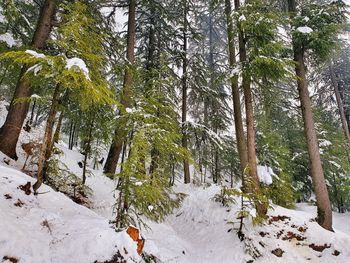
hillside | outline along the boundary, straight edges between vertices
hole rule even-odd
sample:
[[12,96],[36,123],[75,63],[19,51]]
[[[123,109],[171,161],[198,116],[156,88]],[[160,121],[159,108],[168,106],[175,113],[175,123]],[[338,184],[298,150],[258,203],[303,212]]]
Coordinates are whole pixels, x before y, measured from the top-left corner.
[[[211,199],[221,190],[219,186],[189,186],[179,185],[174,191],[188,194],[180,208],[176,210],[161,223],[147,221],[150,229],[142,229],[142,235],[146,239],[144,251],[155,256],[162,262],[218,262],[248,262],[253,259],[251,255],[259,256],[253,262],[350,262],[350,233],[348,223],[350,215],[334,213],[335,218],[334,233],[325,230],[312,220],[315,214],[314,207],[306,204],[299,204],[296,211],[276,206],[269,212],[270,219],[261,226],[254,226],[246,219],[243,232],[247,236],[244,242],[239,241],[235,229],[238,225],[236,215],[240,207],[236,204],[226,208]],[[141,261],[136,252],[136,245],[124,232],[116,233],[107,222],[113,218],[113,196],[114,182],[95,171],[88,177],[87,184],[93,189],[91,210],[78,204],[47,186],[42,187],[39,196],[27,195],[17,187],[28,182],[34,183],[34,179],[2,163],[0,169],[0,177],[1,239],[0,258],[7,256],[18,258],[20,262],[91,262],[108,260],[119,251],[123,253],[123,246],[128,252],[127,257],[131,257],[137,262]],[[61,145],[64,155],[60,158],[68,164],[70,169],[79,172],[78,162],[82,156],[77,152],[69,150]],[[272,251],[279,248],[283,251],[282,257],[275,256]],[[231,221],[236,222],[232,226]]]

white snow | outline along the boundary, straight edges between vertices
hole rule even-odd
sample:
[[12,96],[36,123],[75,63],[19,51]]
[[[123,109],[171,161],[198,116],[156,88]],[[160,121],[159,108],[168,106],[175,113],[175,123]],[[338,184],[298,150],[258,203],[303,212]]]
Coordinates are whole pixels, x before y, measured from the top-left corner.
[[29,54],[35,57],[36,58],[45,58],[46,56],[44,54],[36,52],[37,51],[31,50],[26,50],[25,53]]
[[[120,249],[121,254],[125,256],[129,262],[135,262],[130,259],[140,260],[136,250],[136,243],[124,232],[116,233],[109,224],[107,219],[100,216],[86,207],[78,205],[62,194],[57,192],[45,185],[40,188],[40,192],[44,193],[37,196],[27,195],[17,187],[28,182],[35,183],[34,179],[22,173],[10,168],[0,166],[0,243],[0,260],[5,256],[16,257],[21,263],[72,262],[89,262],[109,260]],[[21,207],[13,205],[19,200],[24,203]],[[6,200],[6,193],[12,198]]]
[[37,94],[33,94],[32,93],[31,98],[37,99],[42,98]]
[[265,184],[266,185],[271,185],[273,182],[272,177],[275,176],[276,176],[273,171],[271,167],[267,166],[263,166],[259,165],[257,167],[257,171],[260,182]]
[[126,112],[130,114],[135,112],[136,110],[128,107],[124,109],[126,110]]
[[309,34],[313,32],[313,29],[307,26],[301,26],[303,27],[298,27],[296,30],[301,33],[305,34]]
[[310,21],[310,18],[306,16],[303,18],[303,20],[306,24],[308,21]]
[[0,40],[1,42],[5,42],[7,45],[7,46],[11,48],[12,47],[16,45],[16,42],[12,35],[9,33],[3,33],[5,34],[0,34]]
[[[315,207],[304,204],[298,205],[297,210],[289,210],[275,205],[269,212],[269,216],[286,216],[291,218],[283,221],[277,221],[269,224],[269,220],[260,226],[253,226],[250,219],[245,219],[243,229],[246,239],[242,243],[237,237],[238,220],[237,215],[240,209],[240,200],[228,207],[213,201],[213,197],[221,191],[220,186],[197,186],[180,184],[174,187],[174,192],[181,192],[187,195],[179,208],[175,210],[160,223],[144,220],[151,229],[142,229],[142,235],[145,239],[145,252],[153,255],[163,262],[196,263],[217,263],[246,262],[253,259],[248,251],[254,248],[262,255],[253,261],[257,263],[277,262],[290,263],[301,262],[328,263],[332,262],[343,263],[350,263],[350,228],[349,224],[350,214],[342,214],[334,213],[334,233],[325,230],[312,220],[316,215]],[[129,238],[125,231],[117,233],[108,223],[109,219],[114,219],[113,208],[115,201],[115,182],[102,175],[101,168],[93,171],[91,161],[88,162],[88,171],[87,184],[93,191],[91,209],[76,204],[62,194],[56,192],[47,186],[40,187],[40,192],[49,192],[38,196],[26,195],[17,187],[29,181],[33,183],[34,179],[16,170],[1,166],[4,155],[0,154],[0,261],[5,255],[16,257],[22,262],[51,263],[67,263],[103,261],[109,259],[120,249],[121,253],[128,257],[130,262],[142,262],[136,253],[136,243]],[[84,158],[76,149],[69,151],[63,141],[58,146],[63,153],[60,159],[73,172],[78,176],[83,173],[77,162]],[[21,134],[21,142],[40,138],[43,129],[37,131],[33,128],[32,132]],[[274,174],[270,167],[261,166],[263,182],[271,182]],[[25,155],[18,150],[19,162],[11,161],[10,165],[21,168]],[[330,246],[322,252],[317,252],[308,246],[312,244]],[[6,112],[6,103],[0,101],[0,125]],[[299,235],[305,240],[283,239],[289,232]],[[280,259],[270,252],[278,247],[285,252]],[[18,198],[25,204],[21,207],[13,206]],[[257,214],[254,208],[247,211],[253,217]],[[299,232],[298,227],[306,228],[306,232]],[[4,194],[10,194],[13,199],[6,199]],[[336,250],[340,252],[339,256],[332,255]],[[155,209],[151,203],[147,209]],[[143,182],[135,181],[135,186]],[[261,232],[269,233],[262,237]],[[125,255],[124,247],[129,254]]]
[[323,139],[321,141],[320,139],[319,146],[320,147],[326,147],[332,145],[332,143],[330,141]]
[[43,67],[39,64],[36,64],[32,66],[26,71],[28,72],[33,71],[34,75],[37,75],[38,73],[42,68]]
[[90,80],[89,73],[89,69],[87,67],[86,63],[81,59],[77,57],[73,57],[66,60],[67,65],[66,66],[66,67],[68,70],[73,69],[78,69],[82,71],[88,80]]
[[241,22],[244,21],[246,21],[246,17],[243,15],[241,15],[238,20]]

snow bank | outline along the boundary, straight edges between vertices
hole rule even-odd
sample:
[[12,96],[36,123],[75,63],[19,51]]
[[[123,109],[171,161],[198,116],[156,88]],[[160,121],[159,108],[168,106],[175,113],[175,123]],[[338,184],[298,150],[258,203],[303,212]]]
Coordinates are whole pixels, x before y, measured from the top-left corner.
[[107,219],[99,216],[88,208],[78,205],[65,196],[44,185],[40,188],[40,192],[45,193],[37,196],[27,195],[17,187],[28,182],[35,183],[34,179],[22,173],[10,168],[0,166],[0,258],[7,256],[18,258],[20,263],[75,262],[89,262],[109,260],[120,249],[121,254],[127,257],[129,262],[134,262],[130,259],[140,260],[136,250],[136,244],[125,232],[117,233],[110,226]]
[[146,239],[145,246],[145,251],[156,256],[163,262],[199,263],[210,262],[224,263],[241,262],[245,262],[250,259],[244,252],[244,245],[238,239],[236,234],[230,230],[233,226],[227,222],[236,219],[236,210],[225,207],[218,203],[211,200],[214,195],[220,192],[221,188],[218,186],[213,186],[205,188],[188,185],[180,185],[176,188],[176,192],[182,192],[188,194],[183,202],[182,206],[171,215],[166,218],[165,222],[158,224],[150,222],[151,231],[144,233]]
[[[240,243],[236,233],[238,226],[237,212],[239,211],[239,202],[228,207],[224,207],[218,203],[212,201],[212,197],[221,190],[219,186],[212,186],[207,188],[182,185],[175,190],[188,194],[183,203],[182,207],[175,211],[173,215],[168,216],[162,224],[151,223],[151,229],[146,235],[145,251],[154,255],[163,262],[200,263],[206,262],[219,263],[245,262],[268,263],[274,262],[293,263],[306,263],[310,262],[325,263],[335,262],[340,263],[350,263],[350,236],[336,230],[341,229],[350,221],[348,215],[343,215],[339,220],[339,215],[335,213],[335,225],[336,233],[327,231],[318,225],[313,219],[316,213],[314,208],[308,212],[286,209],[275,205],[269,212],[269,218],[262,226],[253,226],[249,220],[245,219],[243,230],[245,241]],[[280,258],[271,252],[278,249],[284,252]],[[317,248],[326,245],[324,251],[315,251],[312,246]],[[255,260],[251,255],[255,253],[259,255]]]

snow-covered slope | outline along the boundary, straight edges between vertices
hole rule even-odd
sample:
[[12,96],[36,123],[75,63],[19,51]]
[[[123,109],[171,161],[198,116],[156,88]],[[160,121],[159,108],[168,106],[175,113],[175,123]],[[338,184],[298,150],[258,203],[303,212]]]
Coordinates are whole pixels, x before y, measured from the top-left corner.
[[[143,229],[143,235],[146,239],[145,252],[153,255],[162,262],[201,263],[251,262],[251,260],[258,263],[277,262],[289,263],[300,262],[335,262],[346,263],[350,262],[350,230],[349,226],[350,214],[334,214],[334,233],[325,230],[312,220],[315,215],[315,207],[306,204],[298,205],[297,210],[290,210],[276,206],[269,213],[270,219],[262,226],[253,226],[249,220],[245,220],[244,232],[246,240],[241,242],[236,235],[238,205],[234,204],[229,207],[224,207],[219,203],[212,201],[213,196],[220,191],[220,187],[212,185],[208,187],[179,184],[174,190],[188,194],[181,206],[162,223],[148,222],[149,230]],[[114,189],[115,185],[113,181],[102,175],[101,171],[90,169],[91,174],[87,179],[87,185],[93,189],[91,209],[76,204],[62,194],[56,192],[47,186],[40,187],[40,192],[49,192],[37,196],[27,195],[17,187],[28,182],[34,183],[34,179],[16,170],[0,165],[0,261],[5,255],[17,258],[22,262],[39,262],[66,263],[103,261],[110,259],[120,248],[125,247],[129,256],[133,256],[138,263],[140,259],[135,252],[136,245],[125,232],[117,233],[108,225],[108,220],[113,218]],[[61,159],[77,176],[82,172],[77,163],[82,160],[82,155],[76,151],[68,150],[63,143],[59,147],[63,152]],[[16,207],[19,199],[23,204]],[[252,254],[260,255],[253,260]],[[16,163],[12,163],[16,168]]]
[[[291,210],[276,206],[269,213],[269,220],[261,226],[254,226],[246,219],[244,232],[246,238],[245,242],[240,242],[235,232],[230,221],[237,222],[236,216],[239,206],[232,204],[230,208],[224,207],[210,199],[221,190],[218,186],[212,186],[207,188],[190,186],[182,186],[177,189],[188,194],[181,208],[160,224],[151,224],[152,230],[146,234],[146,251],[150,252],[165,262],[191,262],[195,263],[206,262],[224,263],[235,262],[248,262],[252,260],[258,263],[282,262],[286,263],[317,262],[328,262],[346,263],[350,262],[350,235],[340,232],[350,221],[350,217],[334,213],[335,221],[335,233],[327,231],[320,227],[313,219],[315,215],[314,208],[303,205],[305,211]],[[273,252],[282,252],[282,257],[276,256]],[[252,256],[253,254],[257,256],[255,260]],[[238,227],[236,223],[233,227]],[[322,252],[315,250],[323,250]]]
[[116,233],[110,226],[107,219],[100,216],[86,207],[78,205],[65,196],[44,185],[40,189],[41,194],[35,197],[32,193],[27,195],[23,190],[19,189],[20,185],[24,185],[28,182],[36,182],[33,178],[11,168],[0,166],[0,261],[7,257],[18,259],[20,263],[47,263],[52,262],[79,263],[102,262],[110,259],[119,251],[127,258],[140,259],[136,251],[136,243],[124,232]]

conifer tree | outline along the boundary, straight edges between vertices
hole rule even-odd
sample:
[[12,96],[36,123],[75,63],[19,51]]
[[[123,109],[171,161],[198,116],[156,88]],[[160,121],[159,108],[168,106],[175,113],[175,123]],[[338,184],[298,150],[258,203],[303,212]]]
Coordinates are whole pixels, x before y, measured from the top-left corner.
[[[23,76],[31,65],[24,65],[18,79],[14,95],[12,99],[9,111],[4,124],[0,129],[0,150],[11,158],[17,160],[16,147],[18,139],[20,133],[29,108],[29,102],[25,101],[31,94],[30,84]],[[57,2],[56,0],[46,0],[41,8],[40,16],[39,17],[31,44],[32,47],[36,49],[43,50],[45,47],[53,25]]]
[[[242,184],[244,185],[244,175],[247,164],[247,156],[246,141],[243,127],[242,112],[240,98],[239,86],[238,79],[238,74],[235,72],[230,73],[234,74],[231,78],[231,85],[233,102],[234,116],[235,130],[237,146],[239,155],[240,163],[242,178]],[[232,9],[230,0],[225,0],[225,10],[227,27],[228,43],[229,59],[230,68],[233,72],[236,66],[235,36],[235,32],[233,24]]]
[[[288,0],[288,9],[292,23],[293,29],[292,35],[293,43],[294,60],[296,64],[295,69],[297,80],[298,89],[304,123],[304,129],[307,142],[310,165],[310,172],[317,201],[317,222],[324,228],[328,230],[332,230],[332,211],[320,156],[319,148],[315,128],[314,119],[308,87],[305,62],[306,50],[312,50],[317,58],[323,59],[327,56],[329,51],[334,45],[336,31],[339,24],[344,22],[344,4],[341,0],[331,3],[320,4],[312,1],[308,2],[303,5],[295,0]],[[318,38],[314,38],[314,29],[320,33]],[[299,8],[302,12],[297,12],[297,4],[300,4]],[[316,10],[321,11],[317,14]]]
[[120,116],[119,120],[116,125],[115,133],[112,144],[109,150],[108,156],[104,168],[104,173],[109,174],[114,174],[116,170],[117,165],[119,158],[127,133],[125,129],[126,115],[125,117],[126,110],[132,106],[132,96],[133,74],[133,65],[135,61],[135,56],[134,52],[136,36],[136,0],[130,0],[129,5],[128,25],[127,40],[126,62],[127,64],[125,71],[123,87],[120,96],[120,100],[122,107],[120,110]]

